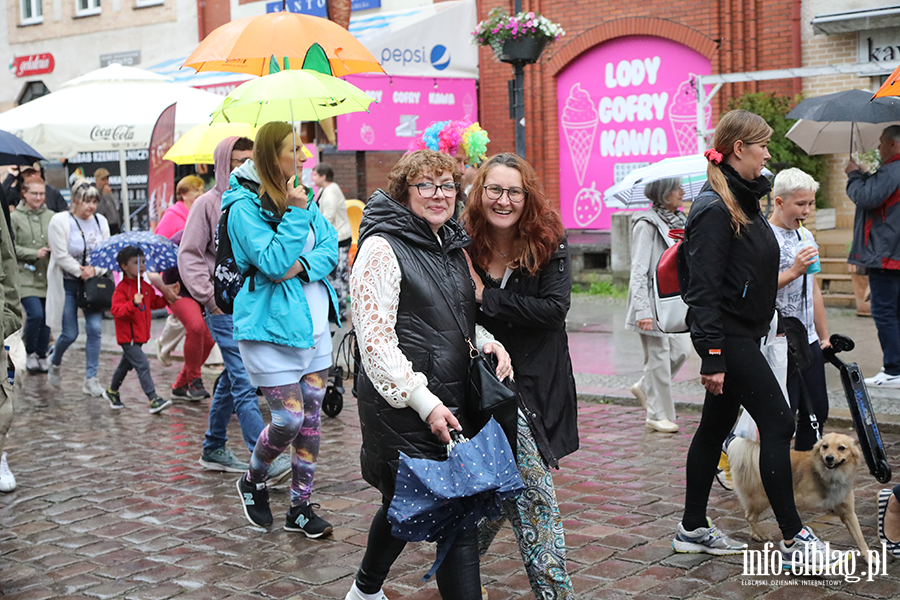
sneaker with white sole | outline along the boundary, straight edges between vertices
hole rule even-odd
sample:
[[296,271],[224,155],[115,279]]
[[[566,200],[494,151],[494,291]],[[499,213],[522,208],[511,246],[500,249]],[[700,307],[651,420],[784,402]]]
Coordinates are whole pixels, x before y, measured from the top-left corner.
[[40,371],[40,360],[37,353],[29,353],[26,358],[26,370],[31,373],[35,373]]
[[48,383],[55,387],[61,387],[62,383],[61,372],[61,366],[55,365],[51,362],[48,369]]
[[321,507],[317,504],[306,503],[298,506],[292,506],[287,514],[284,530],[291,532],[300,532],[305,533],[306,537],[315,539],[328,534],[332,532],[332,525],[316,514],[313,509]]
[[654,431],[662,433],[675,433],[679,431],[679,426],[673,422],[667,419],[656,420],[647,418],[645,424],[645,428],[649,431]]
[[876,375],[864,380],[866,385],[885,388],[900,388],[900,375],[890,375],[883,371],[881,371]]
[[160,338],[155,338],[155,344],[156,356],[160,363],[165,367],[171,366],[171,360],[169,355],[164,353],[163,352]]
[[150,414],[157,414],[166,409],[170,408],[173,404],[171,400],[167,399],[160,398],[158,395],[150,400],[149,410]]
[[83,385],[83,393],[95,397],[99,397],[103,396],[104,389],[99,382],[98,378],[95,377],[91,378],[85,378]]
[[275,487],[292,475],[291,456],[289,451],[275,458],[268,470],[268,477],[266,483],[269,488]]
[[375,595],[367,594],[364,596],[358,589],[355,580],[350,590],[345,597],[345,600],[367,600],[371,598],[375,600],[388,600],[387,596],[384,594],[383,590],[379,590]]
[[125,408],[125,406],[122,402],[120,397],[120,393],[111,389],[112,388],[108,388],[103,392],[103,396],[109,403],[111,409],[117,410]]
[[633,395],[638,399],[642,407],[646,410],[648,400],[646,392],[640,387],[640,381],[631,386],[630,390]]
[[237,457],[228,447],[222,447],[208,452],[204,450],[198,462],[206,470],[225,472],[244,473],[249,469],[249,464],[241,461]]
[[3,452],[0,456],[0,491],[5,492],[10,492],[16,489],[17,484],[14,476],[8,466],[7,459],[7,453]]
[[267,527],[272,524],[273,519],[269,505],[268,490],[265,483],[251,483],[246,480],[246,473],[236,482],[237,490],[241,498],[243,511],[246,517],[251,524],[261,527]]
[[784,571],[791,571],[797,575],[819,575],[826,572],[833,573],[849,560],[850,552],[846,551],[832,550],[829,544],[821,541],[808,526],[804,526],[798,534],[793,538],[794,543],[788,548],[782,539],[779,545],[779,549],[782,555],[782,567]]
[[42,373],[47,373],[49,369],[50,363],[50,357],[38,358],[39,366],[38,371]]
[[673,548],[676,552],[685,553],[703,553],[715,555],[725,555],[738,554],[749,548],[747,544],[734,540],[728,537],[712,524],[711,520],[707,517],[708,528],[698,528],[692,531],[685,530],[681,523],[678,524],[676,536],[673,542]]

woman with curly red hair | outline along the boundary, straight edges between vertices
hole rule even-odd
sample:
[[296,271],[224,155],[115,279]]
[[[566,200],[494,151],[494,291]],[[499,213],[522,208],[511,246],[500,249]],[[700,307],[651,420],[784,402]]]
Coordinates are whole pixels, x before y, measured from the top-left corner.
[[[566,568],[564,532],[549,467],[558,468],[558,461],[578,448],[576,392],[565,326],[572,285],[568,244],[558,210],[550,204],[532,166],[514,154],[499,154],[488,159],[480,168],[461,221],[472,240],[467,250],[480,309],[477,319],[509,351],[520,393],[516,427],[517,464],[527,490],[504,506],[504,517],[512,523],[534,595],[539,599],[550,597],[562,600],[574,598],[572,583]],[[503,520],[483,524],[479,532],[479,551],[484,554],[502,525]]]

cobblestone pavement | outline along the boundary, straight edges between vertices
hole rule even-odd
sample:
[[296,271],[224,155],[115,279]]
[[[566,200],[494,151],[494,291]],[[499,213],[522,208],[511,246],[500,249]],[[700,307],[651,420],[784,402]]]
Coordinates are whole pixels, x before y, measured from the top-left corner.
[[[133,374],[121,389],[128,410],[111,411],[104,400],[81,395],[80,352],[71,351],[64,365],[64,389],[52,389],[41,376],[28,378],[19,399],[7,449],[19,489],[0,496],[0,594],[11,599],[116,598],[144,599],[343,598],[363,553],[367,528],[379,496],[362,481],[357,467],[360,438],[355,402],[350,397],[337,419],[323,418],[322,443],[313,500],[321,504],[321,513],[335,525],[333,537],[315,541],[275,528],[268,532],[246,524],[234,487],[235,475],[203,471],[197,464],[209,403],[179,403],[161,415],[150,415]],[[673,554],[670,539],[679,519],[684,487],[684,458],[698,419],[697,412],[681,414],[682,432],[673,436],[645,433],[640,408],[582,402],[580,409],[581,450],[564,460],[555,478],[566,527],[569,564],[579,598],[815,599],[886,598],[900,597],[900,564],[890,561],[887,575],[852,583],[839,578],[744,577],[741,556],[719,558]],[[492,600],[532,599],[512,534],[506,528],[482,562],[482,578]],[[435,600],[438,596],[435,585],[419,582],[434,556],[431,545],[410,545],[397,562],[385,590],[390,599]],[[721,528],[739,538],[750,540],[736,497],[714,485],[709,512]],[[880,486],[862,467],[857,484],[857,509],[868,544],[876,546],[875,495]],[[811,515],[807,521],[821,537],[843,548],[853,548],[850,536],[835,516]],[[174,379],[178,367],[162,368],[153,360],[154,377],[160,391]],[[277,526],[288,503],[287,489],[275,489],[271,496]],[[900,435],[887,434],[889,458],[895,466],[900,452]],[[101,380],[110,377],[118,357],[107,353],[101,357]],[[229,446],[247,459],[233,420]],[[777,528],[771,515],[762,526],[774,536]]]

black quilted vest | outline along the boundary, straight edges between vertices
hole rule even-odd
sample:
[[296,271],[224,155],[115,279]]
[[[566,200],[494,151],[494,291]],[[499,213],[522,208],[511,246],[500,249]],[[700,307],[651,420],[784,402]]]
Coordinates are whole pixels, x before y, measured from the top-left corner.
[[[448,221],[440,231],[442,242],[438,241],[426,221],[378,190],[367,203],[360,229],[360,248],[368,237],[378,235],[390,244],[398,261],[402,274],[396,329],[400,349],[411,362],[414,371],[426,374],[429,388],[459,419],[468,438],[475,434],[469,425],[471,420],[464,410],[464,393],[470,353],[457,319],[464,324],[473,342],[476,307],[473,287],[462,250],[470,241],[455,221]],[[388,404],[376,390],[361,365],[357,385],[359,414],[363,440],[361,451],[361,467],[363,478],[388,498],[392,497],[400,450],[413,458],[446,459],[446,447],[432,434],[428,426],[412,408],[397,409]]]

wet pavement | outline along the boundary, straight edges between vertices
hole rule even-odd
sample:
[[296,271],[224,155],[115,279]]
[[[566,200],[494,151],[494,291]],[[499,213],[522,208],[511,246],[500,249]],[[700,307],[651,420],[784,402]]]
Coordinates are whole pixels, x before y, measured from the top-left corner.
[[[198,464],[209,402],[180,402],[160,415],[150,415],[135,376],[128,377],[121,391],[127,410],[111,411],[104,400],[81,395],[81,352],[73,346],[64,363],[62,391],[49,386],[41,375],[25,379],[6,449],[19,486],[14,492],[0,495],[0,594],[13,599],[118,598],[141,599],[344,598],[364,549],[368,525],[379,503],[378,494],[362,481],[358,466],[360,435],[355,400],[347,394],[344,411],[336,418],[323,417],[322,442],[313,499],[322,505],[319,513],[335,525],[333,537],[313,541],[280,528],[288,503],[288,490],[278,487],[270,494],[276,524],[269,532],[246,523],[234,485],[237,475],[204,471]],[[621,329],[624,304],[596,298],[576,298],[570,317],[571,342],[582,398],[579,409],[581,450],[564,459],[554,476],[566,529],[569,567],[579,599],[646,599],[652,598],[731,599],[895,598],[900,595],[900,563],[890,558],[886,574],[855,582],[839,577],[744,576],[741,556],[674,555],[670,541],[680,517],[684,486],[684,458],[698,420],[697,359],[689,361],[678,380],[680,433],[671,436],[645,432],[641,408],[630,405],[627,390],[642,367],[638,335]],[[533,599],[510,528],[505,528],[482,562],[482,580],[491,600]],[[410,543],[395,565],[385,589],[389,599],[427,600],[439,599],[435,585],[419,581],[433,559],[433,546]],[[723,530],[751,542],[736,496],[713,484],[709,514]],[[857,511],[867,543],[876,548],[876,493],[882,487],[861,465],[856,484]],[[842,550],[855,548],[848,532],[834,515],[803,515],[818,535]],[[164,368],[152,360],[154,378],[160,391],[173,381],[179,366]],[[889,460],[896,470],[900,456],[900,433],[885,433]],[[839,314],[832,320],[861,341],[872,321],[843,323]],[[119,357],[109,352],[101,356],[101,382],[110,377]],[[247,460],[235,419],[229,429],[230,447]],[[872,336],[853,359],[876,367],[880,358],[871,358]],[[775,538],[777,528],[770,512],[761,526]]]

